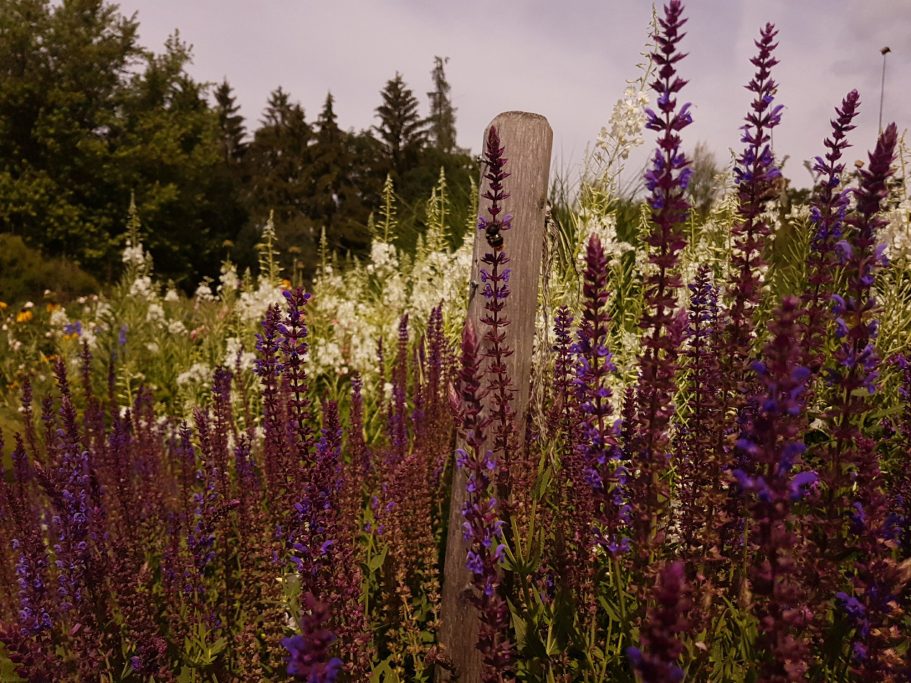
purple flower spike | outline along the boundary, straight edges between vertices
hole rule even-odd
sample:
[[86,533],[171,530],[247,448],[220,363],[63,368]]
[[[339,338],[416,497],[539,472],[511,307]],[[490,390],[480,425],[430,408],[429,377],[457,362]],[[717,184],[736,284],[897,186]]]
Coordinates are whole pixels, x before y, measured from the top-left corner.
[[681,506],[678,523],[683,542],[689,556],[705,558],[718,555],[713,549],[721,547],[722,531],[719,512],[724,509],[726,498],[723,473],[728,463],[718,443],[723,440],[726,427],[717,388],[722,385],[721,366],[723,329],[719,320],[718,293],[711,280],[709,267],[703,264],[698,271],[694,282],[690,286],[689,322],[684,362],[687,373],[687,388],[691,397],[678,422],[675,441],[677,457],[677,485]]
[[[603,547],[617,547],[620,530],[620,510],[617,503],[622,500],[622,492],[618,484],[616,473],[619,455],[610,417],[612,392],[607,383],[609,376],[616,371],[607,345],[609,330],[607,279],[607,257],[598,236],[592,235],[587,246],[585,271],[583,281],[583,300],[582,321],[572,350],[576,355],[576,363],[574,384],[577,404],[581,414],[576,441],[576,452],[569,455],[567,464],[575,495],[574,507],[593,515],[597,527],[595,536]],[[575,534],[583,549],[591,549],[591,534],[577,528]],[[583,566],[591,564],[591,559],[583,556],[579,560]]]
[[684,648],[679,637],[691,628],[687,615],[693,607],[690,597],[691,590],[686,580],[683,562],[677,561],[665,565],[659,572],[657,581],[651,592],[652,602],[640,631],[640,648],[630,646],[626,652],[632,666],[638,675],[638,679],[646,683],[669,683],[683,680],[683,672],[679,661]]
[[301,621],[301,634],[281,640],[282,645],[289,653],[287,672],[296,679],[312,683],[335,683],[342,670],[343,665],[340,659],[330,656],[330,649],[337,636],[326,628],[330,618],[328,605],[318,601],[310,592],[304,595],[304,606],[307,611]]
[[833,555],[846,546],[857,550],[853,579],[855,595],[864,607],[869,628],[857,628],[855,632],[855,673],[862,680],[888,680],[895,673],[892,650],[898,642],[894,634],[897,614],[894,597],[900,593],[900,581],[892,556],[888,503],[885,493],[885,483],[873,439],[867,434],[867,423],[874,408],[873,395],[878,386],[879,359],[874,346],[878,328],[875,317],[879,309],[872,290],[875,271],[884,265],[877,244],[879,231],[888,223],[880,215],[888,190],[897,141],[896,124],[890,124],[880,135],[867,167],[859,171],[859,187],[854,191],[855,209],[844,222],[844,239],[851,247],[844,264],[847,283],[834,308],[838,344],[834,353],[837,364],[832,370],[830,380],[838,389],[827,417],[834,437],[823,457],[826,467],[820,473],[828,491],[826,517],[833,520],[848,518],[853,521],[847,536],[841,526],[831,525],[827,547]]
[[746,145],[738,158],[734,171],[737,188],[740,219],[734,228],[733,286],[730,333],[730,362],[734,381],[741,381],[746,375],[752,329],[752,312],[760,301],[762,281],[759,268],[764,264],[761,252],[771,229],[762,215],[768,202],[776,195],[779,172],[771,146],[771,131],[780,121],[781,106],[772,106],[777,85],[771,75],[771,70],[779,61],[773,57],[777,32],[772,24],[768,24],[761,30],[759,40],[754,43],[760,52],[750,60],[756,69],[754,76],[746,87],[754,96],[743,127],[742,142]]
[[832,135],[824,141],[826,152],[825,157],[818,157],[813,167],[818,176],[811,207],[811,219],[815,228],[811,241],[808,264],[809,270],[807,291],[802,298],[806,313],[802,331],[803,364],[816,373],[822,365],[822,350],[827,318],[825,309],[827,297],[831,292],[833,267],[836,259],[837,242],[841,237],[850,195],[847,189],[839,189],[846,168],[841,156],[848,146],[847,133],[854,129],[853,120],[857,116],[860,100],[857,91],[852,89],[842,101],[840,108],[836,108],[836,117],[832,122]]
[[647,564],[651,545],[662,542],[668,521],[666,505],[669,496],[666,490],[669,444],[668,428],[673,411],[678,351],[685,328],[685,312],[677,309],[678,290],[683,286],[678,265],[680,251],[686,246],[685,224],[690,208],[685,192],[691,170],[689,161],[681,150],[680,131],[693,121],[687,103],[678,108],[677,97],[686,83],[677,73],[677,65],[686,56],[678,50],[684,23],[682,2],[672,0],[665,8],[659,31],[654,36],[656,48],[650,57],[659,69],[650,87],[658,93],[658,112],[648,113],[648,127],[658,133],[657,148],[645,177],[651,209],[651,228],[647,237],[650,271],[644,283],[644,311],[639,325],[643,330],[643,351],[640,361],[640,376],[636,392],[637,412],[637,428],[632,445],[636,476],[631,478],[630,500],[634,501],[633,526],[640,568]]
[[485,253],[481,259],[480,277],[483,283],[484,311],[481,321],[485,328],[482,354],[487,362],[484,374],[486,378],[485,391],[491,397],[492,431],[492,452],[501,470],[496,481],[499,495],[504,501],[508,501],[505,463],[515,448],[515,432],[513,403],[515,391],[505,360],[513,354],[513,350],[504,340],[504,331],[509,322],[505,309],[510,292],[509,284],[510,272],[507,266],[510,260],[503,249],[502,232],[512,227],[498,218],[503,209],[501,202],[510,196],[503,190],[503,181],[510,175],[503,170],[507,160],[503,156],[504,149],[495,126],[490,127],[485,151],[486,178],[491,184],[483,196],[490,202],[487,208],[490,218],[486,223],[487,241],[492,250]]
[[505,637],[509,627],[509,609],[500,589],[500,559],[498,549],[501,543],[503,522],[499,519],[498,502],[492,492],[492,477],[496,471],[496,463],[493,452],[484,446],[487,419],[481,417],[481,382],[478,340],[470,322],[463,332],[461,367],[459,377],[460,421],[467,448],[457,453],[457,465],[467,471],[467,496],[462,512],[465,520],[462,529],[469,546],[466,563],[471,573],[474,589],[472,600],[482,616],[477,645],[483,657],[482,681],[499,681],[499,672],[511,667],[515,656],[512,643]]
[[747,421],[737,445],[743,467],[733,472],[748,501],[748,508],[753,520],[749,527],[748,541],[753,549],[753,565],[750,573],[753,595],[753,609],[759,621],[759,648],[763,651],[760,680],[796,680],[808,671],[809,648],[806,630],[812,614],[805,606],[809,591],[803,583],[799,565],[801,539],[795,530],[800,521],[792,505],[817,478],[814,472],[800,471],[803,450],[801,414],[808,372],[798,364],[801,354],[796,338],[799,307],[797,297],[785,297],[770,328],[772,338],[765,349],[762,362],[753,364],[759,390],[750,400]]

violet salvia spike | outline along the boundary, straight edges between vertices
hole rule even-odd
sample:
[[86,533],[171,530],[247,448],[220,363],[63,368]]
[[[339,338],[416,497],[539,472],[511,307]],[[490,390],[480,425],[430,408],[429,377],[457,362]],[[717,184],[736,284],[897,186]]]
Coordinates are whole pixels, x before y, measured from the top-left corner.
[[391,436],[394,459],[391,463],[393,465],[404,457],[408,444],[407,411],[408,357],[409,323],[407,312],[399,321],[397,353],[395,367],[393,373],[393,383],[391,413]]
[[516,392],[505,361],[515,352],[505,341],[505,330],[509,323],[505,307],[510,293],[509,284],[511,272],[507,266],[510,260],[503,248],[502,233],[511,229],[511,215],[500,216],[503,209],[501,202],[510,196],[503,190],[503,181],[510,175],[503,170],[507,162],[496,127],[490,126],[484,156],[489,187],[483,196],[490,201],[487,210],[490,218],[479,217],[478,227],[485,230],[490,249],[481,258],[480,278],[484,300],[484,312],[480,319],[484,327],[482,355],[487,362],[484,369],[485,383],[484,393],[488,397],[491,416],[491,454],[497,470],[495,481],[497,496],[504,512],[511,505],[509,463],[515,452],[517,440],[513,402]]
[[286,313],[284,319],[276,328],[282,338],[281,347],[283,360],[282,369],[283,377],[288,387],[293,430],[295,440],[296,458],[294,466],[299,468],[310,456],[313,445],[313,437],[312,426],[313,418],[311,402],[309,396],[309,386],[305,366],[309,350],[307,341],[308,331],[304,318],[304,307],[311,296],[300,288],[282,291],[286,301]]
[[372,466],[369,450],[364,439],[363,388],[363,381],[359,374],[355,372],[352,377],[352,392],[347,444],[347,449],[350,455],[352,468],[361,487],[363,487],[372,475]]
[[443,388],[444,356],[446,349],[446,343],[443,325],[442,303],[433,308],[428,323],[427,339],[428,343],[428,373],[427,384],[428,410],[431,415],[437,415],[444,401]]
[[761,281],[758,269],[763,263],[761,252],[765,239],[770,233],[770,227],[762,217],[766,204],[776,194],[776,182],[780,175],[771,146],[771,131],[780,121],[783,105],[773,105],[777,84],[770,73],[778,61],[772,54],[777,46],[775,39],[777,31],[772,24],[766,24],[755,44],[760,52],[750,61],[756,68],[755,75],[746,87],[754,96],[750,110],[745,119],[741,141],[745,146],[735,165],[734,173],[737,186],[740,220],[734,228],[735,255],[733,261],[734,290],[731,317],[734,333],[747,337],[735,339],[741,346],[748,343],[751,311],[757,305],[760,294]]
[[[879,473],[878,463],[870,460],[874,454],[865,444],[866,438],[860,427],[863,417],[872,407],[871,397],[877,386],[879,360],[874,346],[878,325],[874,317],[878,307],[872,293],[873,277],[876,269],[886,262],[876,242],[879,231],[887,222],[878,215],[887,193],[887,181],[893,172],[892,165],[897,139],[897,129],[891,124],[879,138],[875,151],[871,154],[868,168],[860,171],[860,187],[854,191],[857,207],[845,221],[844,236],[835,246],[847,276],[846,290],[832,296],[832,312],[835,319],[835,336],[838,343],[834,355],[837,363],[830,373],[830,381],[838,387],[829,415],[835,440],[826,459],[827,465],[820,473],[826,485],[830,505],[838,505],[837,501],[855,481],[845,479],[846,473],[853,472],[865,482],[877,481]],[[839,516],[833,508],[828,517]]]
[[467,471],[467,495],[463,510],[463,532],[468,543],[467,565],[472,577],[473,588],[472,599],[480,614],[480,626],[477,645],[483,657],[482,681],[499,681],[501,675],[510,675],[515,656],[514,647],[507,636],[510,626],[508,606],[502,594],[500,562],[502,558],[502,521],[499,516],[497,499],[492,493],[492,475],[497,470],[492,452],[485,448],[485,431],[488,420],[482,417],[480,353],[477,337],[470,321],[464,329],[462,340],[462,367],[459,375],[460,421],[467,448],[457,452],[457,465]]
[[548,417],[548,429],[552,438],[559,435],[564,437],[558,442],[562,443],[571,438],[571,427],[574,410],[574,393],[572,389],[573,362],[571,353],[573,316],[569,308],[565,306],[561,306],[555,315],[553,328],[555,340],[552,350],[554,354],[554,368],[553,372],[554,390],[553,394],[554,410],[550,411]]
[[801,539],[794,529],[801,522],[794,505],[817,480],[817,474],[804,468],[802,458],[804,452],[802,411],[805,405],[805,393],[810,371],[799,364],[802,353],[798,343],[799,299],[786,296],[770,326],[771,338],[761,360],[752,364],[758,379],[759,393],[750,399],[752,417],[736,444],[743,457],[743,466],[734,470],[733,474],[747,499],[751,519],[748,541],[753,550],[753,565],[750,573],[754,612],[759,622],[759,648],[764,652],[760,680],[798,680],[804,677],[810,664],[807,628],[814,616],[806,605],[809,592],[800,569]]
[[15,570],[19,592],[19,626],[23,632],[31,636],[51,628],[51,589],[49,585],[49,560],[32,504],[28,498],[25,485],[31,477],[25,448],[21,436],[16,434],[12,457],[16,486],[8,488],[7,510],[12,517],[13,529],[12,550],[17,556]]
[[630,497],[635,503],[633,518],[635,543],[643,565],[652,545],[661,543],[667,522],[665,485],[669,451],[668,425],[673,411],[672,400],[675,389],[677,346],[677,293],[682,285],[678,264],[679,254],[686,244],[684,226],[690,208],[685,193],[692,170],[688,159],[681,149],[680,132],[692,122],[689,102],[678,106],[678,95],[687,82],[677,74],[678,63],[686,56],[678,50],[684,23],[682,2],[672,0],[665,8],[659,29],[654,35],[656,47],[651,56],[658,72],[650,87],[657,92],[657,111],[646,109],[647,128],[658,133],[657,148],[645,177],[651,211],[651,226],[646,239],[649,249],[650,273],[644,281],[644,311],[639,325],[643,330],[643,351],[640,358],[640,375],[636,393],[638,431],[634,440],[634,471],[638,473],[631,480],[633,491]]
[[896,420],[897,465],[890,482],[890,527],[900,550],[900,558],[911,559],[911,360],[903,354],[899,354],[891,360],[899,373],[899,398],[902,409]]
[[889,191],[887,183],[892,174],[897,142],[897,128],[893,122],[881,133],[867,167],[859,171],[859,187],[854,191],[855,209],[845,221],[844,239],[835,244],[848,280],[843,294],[832,295],[836,337],[840,342],[835,351],[836,366],[832,369],[830,379],[837,388],[829,416],[834,441],[824,455],[826,466],[824,470],[829,515],[850,514],[851,528],[847,543],[858,550],[853,573],[853,595],[844,594],[840,604],[856,625],[853,662],[855,674],[865,680],[887,680],[898,672],[892,653],[895,646],[896,602],[903,581],[892,557],[884,481],[874,442],[865,429],[866,418],[874,406],[872,398],[878,387],[879,359],[875,346],[879,323],[875,318],[878,308],[872,289],[876,270],[886,264],[877,236],[887,222],[880,214]]
[[678,425],[675,446],[678,458],[676,483],[680,505],[678,527],[685,551],[691,557],[705,561],[719,557],[721,543],[718,522],[725,499],[723,477],[725,467],[724,452],[716,447],[716,434],[723,429],[724,418],[717,392],[721,379],[720,357],[717,341],[720,334],[717,292],[711,281],[709,266],[702,265],[690,286],[689,326],[684,360],[690,397],[686,407],[685,420]]
[[258,352],[256,363],[256,373],[260,378],[262,393],[264,440],[264,470],[267,487],[271,495],[279,501],[287,501],[287,478],[289,474],[286,468],[290,465],[283,421],[280,391],[280,380],[282,368],[280,356],[281,341],[279,329],[281,322],[281,315],[277,306],[272,305],[267,310],[262,323],[262,331],[257,336],[256,348]]
[[339,422],[337,404],[330,401],[323,404],[323,425],[320,439],[317,444],[313,463],[306,469],[305,486],[298,501],[294,505],[295,523],[292,540],[292,561],[296,566],[303,588],[323,596],[332,586],[333,576],[332,571],[337,541],[339,498],[342,483],[340,464],[342,433]]
[[308,683],[335,683],[342,671],[342,662],[339,658],[332,656],[331,651],[337,636],[328,629],[331,613],[328,605],[316,599],[310,592],[304,594],[303,601],[305,612],[301,619],[301,634],[283,639],[282,644],[289,654],[287,668],[288,675]]
[[77,417],[68,380],[65,364],[62,359],[58,359],[54,364],[54,373],[61,401],[60,414],[63,429],[59,436],[63,441],[63,447],[69,449],[77,449],[81,440],[77,423]]
[[650,596],[650,606],[640,629],[640,646],[627,648],[627,655],[638,679],[644,683],[665,683],[682,681],[684,672],[680,665],[684,646],[680,637],[690,629],[688,614],[692,608],[691,590],[686,578],[684,562],[676,561],[664,565],[660,570]]
[[231,391],[233,375],[227,368],[219,367],[214,370],[212,391],[213,399],[213,411],[214,423],[212,431],[212,464],[218,477],[218,483],[221,495],[226,499],[231,497],[233,491],[229,488],[228,465],[229,436],[236,444],[237,440],[237,433],[233,418],[233,411],[231,403]]
[[855,89],[846,95],[841,104],[835,111],[836,117],[831,121],[832,135],[824,141],[826,155],[816,158],[813,169],[818,175],[810,210],[810,215],[814,230],[811,240],[808,262],[808,287],[802,298],[805,311],[801,343],[805,356],[802,363],[816,373],[821,369],[823,359],[822,349],[828,318],[828,302],[833,283],[832,273],[837,262],[835,245],[842,235],[844,222],[850,199],[850,191],[841,185],[846,166],[842,159],[843,153],[849,146],[846,135],[855,128],[853,121],[857,114],[860,102],[859,94]]
[[29,377],[25,377],[23,381],[20,406],[21,417],[25,439],[25,443],[32,458],[37,460],[39,451],[34,421],[33,397],[31,381]]
[[[583,290],[582,321],[577,334],[577,340],[572,349],[576,357],[575,377],[573,382],[581,418],[577,426],[580,434],[573,457],[579,457],[579,466],[569,468],[572,474],[580,470],[584,475],[584,481],[573,482],[573,486],[580,486],[578,505],[586,508],[586,499],[593,504],[590,512],[596,525],[594,540],[611,553],[619,546],[620,526],[620,512],[614,504],[614,496],[618,489],[615,471],[617,464],[617,445],[610,418],[612,393],[608,380],[616,369],[607,345],[609,332],[607,279],[608,265],[607,257],[599,238],[593,234],[587,245]],[[589,531],[580,538],[584,548],[590,549],[592,538]],[[589,486],[594,497],[581,491]],[[584,558],[583,563],[591,565],[591,558]]]
[[3,551],[14,557],[15,589],[18,612],[16,623],[6,626],[0,623],[0,639],[15,664],[19,674],[31,680],[54,674],[59,663],[53,654],[54,628],[59,620],[59,599],[52,584],[51,561],[39,524],[38,513],[32,503],[30,493],[25,485],[31,478],[26,449],[21,436],[16,434],[12,458],[15,486],[5,486],[6,501],[0,502],[0,508],[9,520],[10,545]]
[[776,30],[772,24],[766,24],[755,43],[759,53],[750,60],[757,71],[745,88],[754,96],[742,127],[744,147],[736,162],[734,171],[738,202],[738,218],[733,228],[733,252],[729,287],[731,304],[727,317],[727,344],[722,375],[723,383],[719,390],[725,414],[741,408],[743,399],[751,393],[747,383],[750,376],[749,366],[754,328],[753,316],[762,295],[761,269],[764,264],[762,253],[771,229],[763,215],[768,203],[776,196],[780,175],[771,145],[772,131],[780,121],[782,106],[773,104],[777,86],[770,72],[779,61],[774,57]]

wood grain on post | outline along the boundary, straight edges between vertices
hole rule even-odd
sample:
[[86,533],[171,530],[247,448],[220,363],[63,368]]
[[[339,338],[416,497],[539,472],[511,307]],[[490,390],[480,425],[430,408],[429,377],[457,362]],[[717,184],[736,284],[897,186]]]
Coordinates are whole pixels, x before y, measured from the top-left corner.
[[[510,196],[504,201],[501,215],[512,214],[512,228],[504,233],[504,250],[510,259],[510,293],[504,310],[510,322],[505,329],[505,343],[515,351],[506,361],[516,392],[514,406],[518,433],[522,434],[529,399],[532,353],[539,281],[545,233],[545,212],[552,144],[552,131],[545,117],[527,112],[505,112],[495,117],[489,126],[496,126],[507,161],[504,170],[511,174],[503,183],[504,189]],[[462,511],[466,496],[465,472],[456,467],[453,475],[444,574],[440,639],[454,666],[454,675],[441,671],[438,681],[480,682],[481,658],[476,646],[478,631],[478,615],[466,597],[466,589],[470,589],[471,576],[466,566],[467,548],[462,529],[463,522]],[[482,231],[478,231],[475,238],[471,282],[479,284],[470,288],[467,318],[473,324],[479,339],[483,340],[485,329],[481,322],[484,306],[479,274],[480,260],[490,249]],[[487,217],[486,209],[490,202],[483,197],[489,186],[483,170],[480,185],[479,215]],[[488,127],[485,131],[482,149],[486,149]],[[464,440],[459,438],[458,448],[465,448]]]

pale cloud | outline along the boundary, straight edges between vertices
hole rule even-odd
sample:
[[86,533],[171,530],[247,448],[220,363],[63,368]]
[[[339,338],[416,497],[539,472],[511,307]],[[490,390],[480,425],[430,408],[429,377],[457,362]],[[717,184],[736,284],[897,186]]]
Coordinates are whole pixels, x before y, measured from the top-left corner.
[[[235,88],[249,128],[254,128],[270,91],[280,84],[315,118],[329,89],[333,93],[341,126],[360,130],[372,125],[381,87],[399,70],[425,106],[434,55],[450,56],[447,72],[457,112],[460,144],[478,150],[483,127],[500,111],[519,109],[545,114],[553,127],[555,157],[561,166],[579,163],[635,70],[646,35],[652,5],[641,0],[576,0],[559,3],[542,0],[465,0],[461,2],[334,0],[328,3],[311,0],[125,0],[120,3],[123,13],[138,12],[143,43],[156,49],[176,27],[193,47],[195,77],[215,82],[226,76]],[[728,149],[739,147],[739,128],[750,98],[742,86],[751,78],[753,42],[764,22],[773,20],[780,30],[779,102],[786,106],[783,122],[775,135],[776,152],[791,155],[786,171],[801,185],[809,180],[799,162],[819,153],[833,108],[850,88],[859,88],[864,103],[851,154],[858,158],[875,140],[879,102],[880,46],[890,45],[884,117],[905,128],[911,121],[911,94],[902,86],[911,71],[911,3],[906,0],[804,0],[769,0],[762,3],[725,0],[695,0],[689,3],[684,49],[689,53],[680,70],[691,81],[683,96],[694,104],[695,124],[685,132],[688,148],[705,139],[721,160],[728,160]]]

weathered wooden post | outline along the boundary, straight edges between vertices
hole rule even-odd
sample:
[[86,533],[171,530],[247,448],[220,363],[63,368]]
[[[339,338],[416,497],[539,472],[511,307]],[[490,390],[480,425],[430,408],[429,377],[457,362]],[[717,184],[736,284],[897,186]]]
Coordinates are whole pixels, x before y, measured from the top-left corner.
[[[504,170],[511,174],[503,184],[510,197],[503,202],[504,214],[513,214],[512,229],[504,233],[504,250],[511,260],[510,294],[505,309],[510,322],[505,331],[505,343],[515,350],[506,362],[516,389],[515,403],[516,425],[523,425],[529,400],[532,353],[539,279],[545,234],[545,205],[547,196],[552,143],[552,131],[545,117],[527,112],[506,112],[498,115],[489,125],[496,126],[508,161]],[[457,468],[453,476],[444,575],[440,639],[455,667],[454,676],[442,671],[438,680],[471,683],[480,681],[481,661],[476,646],[478,628],[477,613],[464,594],[470,585],[470,574],[466,566],[467,547],[462,532],[462,509],[466,496],[466,474]],[[484,310],[484,300],[479,286],[471,288],[467,317],[473,324],[479,338],[483,338],[484,328],[480,321]],[[490,249],[483,233],[478,232],[475,240],[471,280],[479,284],[480,259]],[[489,186],[481,171],[479,214],[486,216],[484,194]],[[488,126],[481,146],[486,143]],[[459,447],[465,446],[460,438]]]

